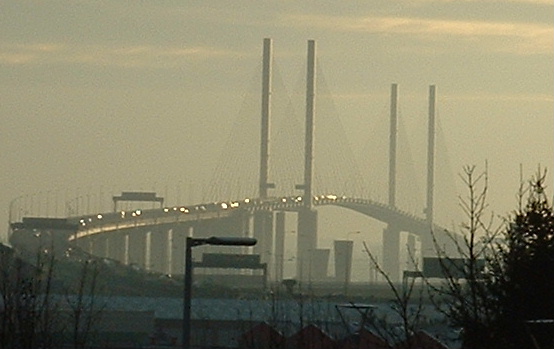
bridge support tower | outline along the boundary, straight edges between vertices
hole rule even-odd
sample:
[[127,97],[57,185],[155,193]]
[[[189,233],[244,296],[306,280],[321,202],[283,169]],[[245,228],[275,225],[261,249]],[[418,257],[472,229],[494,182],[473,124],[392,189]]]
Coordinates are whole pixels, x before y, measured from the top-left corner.
[[274,254],[275,258],[274,265],[274,280],[278,282],[282,281],[284,276],[284,265],[285,243],[285,228],[286,216],[285,212],[277,212],[275,215],[275,243]]
[[184,266],[185,256],[185,251],[186,237],[193,236],[193,227],[189,224],[185,225],[180,225],[173,228],[173,230],[170,243],[171,247],[171,259],[170,257],[171,268],[170,273],[174,275],[183,275],[185,270]]
[[146,268],[147,238],[148,233],[146,229],[142,228],[136,228],[126,232],[126,246],[127,251],[126,256],[123,262],[127,264],[133,264],[138,266],[142,268]]
[[302,282],[321,278],[321,275],[314,275],[313,273],[314,269],[312,265],[313,259],[316,253],[317,241],[317,211],[307,208],[303,208],[298,212],[297,227],[297,258],[296,263],[297,275],[297,279]]
[[150,232],[150,264],[147,269],[166,274],[169,272],[169,261],[170,257],[169,253],[170,247],[170,236],[172,233],[172,231],[164,226],[155,229]]
[[400,238],[401,230],[397,227],[393,225],[389,224],[383,231],[382,242],[383,240],[382,264],[385,272],[392,281],[396,281],[400,280]]
[[273,235],[274,219],[272,211],[261,210],[253,213],[253,237],[258,241],[254,248],[254,253],[260,255],[261,263],[267,263],[268,267],[268,273],[272,276],[271,264],[272,266],[273,246]]
[[120,261],[124,261],[126,253],[126,234],[123,232],[113,232],[107,239],[107,257],[114,260]]

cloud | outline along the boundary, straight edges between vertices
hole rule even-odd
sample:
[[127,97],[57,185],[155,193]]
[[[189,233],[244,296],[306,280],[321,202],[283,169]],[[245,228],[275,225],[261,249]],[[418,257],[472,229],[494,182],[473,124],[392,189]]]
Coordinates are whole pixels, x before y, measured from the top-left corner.
[[[528,23],[471,21],[402,17],[380,16],[350,17],[340,16],[300,14],[302,15],[288,15],[283,18],[282,24],[289,26],[308,26],[324,30],[357,33],[370,33],[374,34],[408,36],[428,41],[442,41],[456,38],[484,44],[492,50],[502,51],[520,54],[553,54],[552,38],[554,34],[554,29],[552,25]],[[503,42],[494,41],[491,46],[491,40],[503,39]]]
[[116,47],[97,45],[71,45],[39,43],[31,44],[0,44],[0,64],[11,65],[34,64],[69,63],[128,67],[158,67],[177,66],[181,65],[186,61],[201,60],[242,55],[242,53],[210,47],[193,46],[189,47],[159,47],[148,45],[120,46]]
[[29,44],[25,45],[21,44],[8,44],[0,45],[0,64],[15,65],[31,63],[36,60],[37,57],[42,56],[49,56],[53,55],[57,52],[61,52],[64,48],[63,45],[47,43],[41,43],[39,44]]

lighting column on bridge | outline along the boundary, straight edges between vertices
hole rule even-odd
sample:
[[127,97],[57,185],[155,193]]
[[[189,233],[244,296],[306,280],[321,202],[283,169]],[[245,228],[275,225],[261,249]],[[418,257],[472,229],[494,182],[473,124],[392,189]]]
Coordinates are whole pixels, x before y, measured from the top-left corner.
[[191,302],[192,280],[192,248],[197,246],[206,245],[233,246],[253,246],[257,243],[256,239],[250,238],[220,237],[199,238],[187,237],[186,241],[185,258],[184,292],[183,297],[183,349],[190,349],[191,311]]

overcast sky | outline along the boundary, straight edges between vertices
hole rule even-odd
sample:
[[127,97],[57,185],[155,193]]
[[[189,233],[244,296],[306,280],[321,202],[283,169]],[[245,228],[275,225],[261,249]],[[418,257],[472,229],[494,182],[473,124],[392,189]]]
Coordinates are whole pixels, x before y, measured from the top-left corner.
[[[176,201],[200,201],[206,190],[219,184],[208,182],[229,149],[229,138],[241,122],[241,111],[255,114],[250,125],[254,133],[236,134],[232,136],[257,138],[263,38],[273,38],[275,68],[289,94],[297,93],[298,82],[304,78],[307,40],[316,40],[318,65],[344,132],[344,137],[355,158],[362,159],[370,138],[378,138],[371,131],[371,120],[381,119],[386,126],[390,83],[399,83],[400,112],[420,174],[424,178],[427,99],[428,85],[437,85],[437,107],[443,140],[441,151],[447,151],[450,171],[456,176],[464,165],[489,165],[491,206],[501,215],[515,208],[520,163],[527,178],[540,166],[548,169],[548,182],[553,184],[554,150],[554,3],[550,0],[284,1],[45,1],[1,0],[0,5],[0,206],[1,220],[7,224],[10,201],[16,213],[66,215],[67,203],[80,196],[80,206],[99,207],[98,197],[125,190],[154,190]],[[386,174],[389,136],[385,133],[372,166]],[[256,186],[256,172],[246,183],[240,183],[244,176],[232,180],[240,187]],[[252,164],[257,167],[257,149],[253,149]],[[316,159],[331,156],[332,152],[316,155]]]

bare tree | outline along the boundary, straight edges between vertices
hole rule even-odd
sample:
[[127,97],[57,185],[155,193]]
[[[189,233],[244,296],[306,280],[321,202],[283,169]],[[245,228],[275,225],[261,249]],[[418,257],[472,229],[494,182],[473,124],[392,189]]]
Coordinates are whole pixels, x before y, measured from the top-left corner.
[[90,336],[93,332],[95,326],[100,318],[103,307],[101,304],[97,304],[96,299],[96,295],[98,284],[98,276],[100,271],[96,260],[85,259],[81,263],[81,268],[79,276],[74,285],[68,289],[66,299],[70,309],[69,323],[70,325],[71,341],[74,349],[79,349],[86,348],[90,340]]
[[438,308],[444,311],[452,325],[461,328],[462,347],[470,349],[545,348],[554,348],[551,326],[554,318],[554,295],[550,281],[554,278],[554,215],[552,205],[548,202],[544,189],[545,174],[540,172],[526,185],[521,184],[517,196],[519,208],[494,229],[492,215],[487,219],[486,210],[487,179],[486,172],[475,176],[475,167],[465,167],[464,172],[465,183],[469,191],[468,196],[460,201],[469,221],[462,226],[463,240],[457,243],[458,256],[464,263],[455,263],[453,256],[448,256],[436,245],[436,249],[446,281],[439,287],[434,287]]
[[2,310],[0,314],[0,344],[2,348],[51,348],[57,345],[55,334],[58,330],[60,324],[56,315],[57,304],[50,299],[55,261],[53,254],[47,249],[38,251],[33,263],[24,262],[12,249],[2,245],[0,253],[0,260],[2,267],[0,271],[0,294],[2,298]]
[[[416,332],[422,328],[423,322],[423,318],[422,313],[424,309],[424,284],[420,278],[403,278],[400,284],[394,282],[381,266],[378,262],[374,254],[372,254],[366,242],[363,242],[365,252],[369,257],[377,272],[382,275],[393,294],[393,298],[391,301],[391,309],[401,321],[400,327],[394,325],[388,317],[369,319],[374,322],[371,324],[378,334],[383,338],[394,341],[396,343],[403,343],[402,348],[407,349],[414,348],[416,344],[412,340]],[[409,256],[412,260],[417,267],[414,256]]]
[[[414,295],[416,278],[404,278],[400,285],[393,283],[364,243],[365,249],[376,269],[384,278],[394,295],[393,309],[402,320],[403,336],[406,340],[405,347],[409,348],[417,344],[411,342],[412,335],[424,325],[423,308],[423,289],[429,290],[428,296],[435,308],[445,315],[452,327],[461,329],[461,338],[464,348],[496,348],[498,339],[490,335],[497,324],[498,299],[492,291],[495,276],[491,273],[486,273],[485,265],[499,265],[501,256],[497,247],[501,225],[495,226],[494,215],[488,215],[487,195],[488,189],[488,180],[487,171],[476,173],[476,166],[465,166],[460,177],[468,190],[467,195],[459,198],[460,206],[468,220],[462,224],[459,232],[443,231],[446,240],[450,240],[455,247],[455,252],[445,250],[444,237],[440,244],[435,231],[431,233],[435,247],[435,251],[445,282],[436,283],[428,279],[422,274],[420,279],[423,285],[417,289],[418,293]],[[386,333],[391,333],[386,322],[381,324]]]
[[[488,348],[492,349],[498,340],[492,339],[490,334],[493,328],[498,307],[497,300],[491,292],[490,287],[492,280],[490,274],[485,273],[485,265],[496,264],[499,257],[496,247],[501,225],[495,227],[494,216],[487,213],[488,174],[486,170],[480,173],[475,172],[476,166],[465,166],[463,175],[460,176],[468,191],[467,196],[459,198],[460,206],[467,218],[467,222],[462,223],[460,234],[449,232],[444,232],[452,241],[456,247],[457,254],[453,256],[446,253],[437,242],[435,232],[431,232],[435,243],[435,249],[445,280],[439,287],[429,282],[432,299],[439,310],[444,312],[453,327],[462,328],[461,337],[464,348]],[[462,240],[458,240],[461,234]]]
[[[59,274],[67,274],[69,263],[61,261],[60,255],[56,255],[52,244],[40,244],[35,256],[28,250],[21,252],[0,244],[0,348],[5,349],[17,348],[22,349],[39,349],[58,348],[69,341],[76,348],[85,348],[90,341],[90,336],[94,322],[103,310],[95,301],[97,291],[99,270],[95,261],[86,260],[76,264],[80,267],[76,271],[74,280],[62,280]],[[73,284],[66,288],[66,293],[74,294],[63,299],[63,282]],[[68,304],[70,309],[70,316],[64,309]]]

